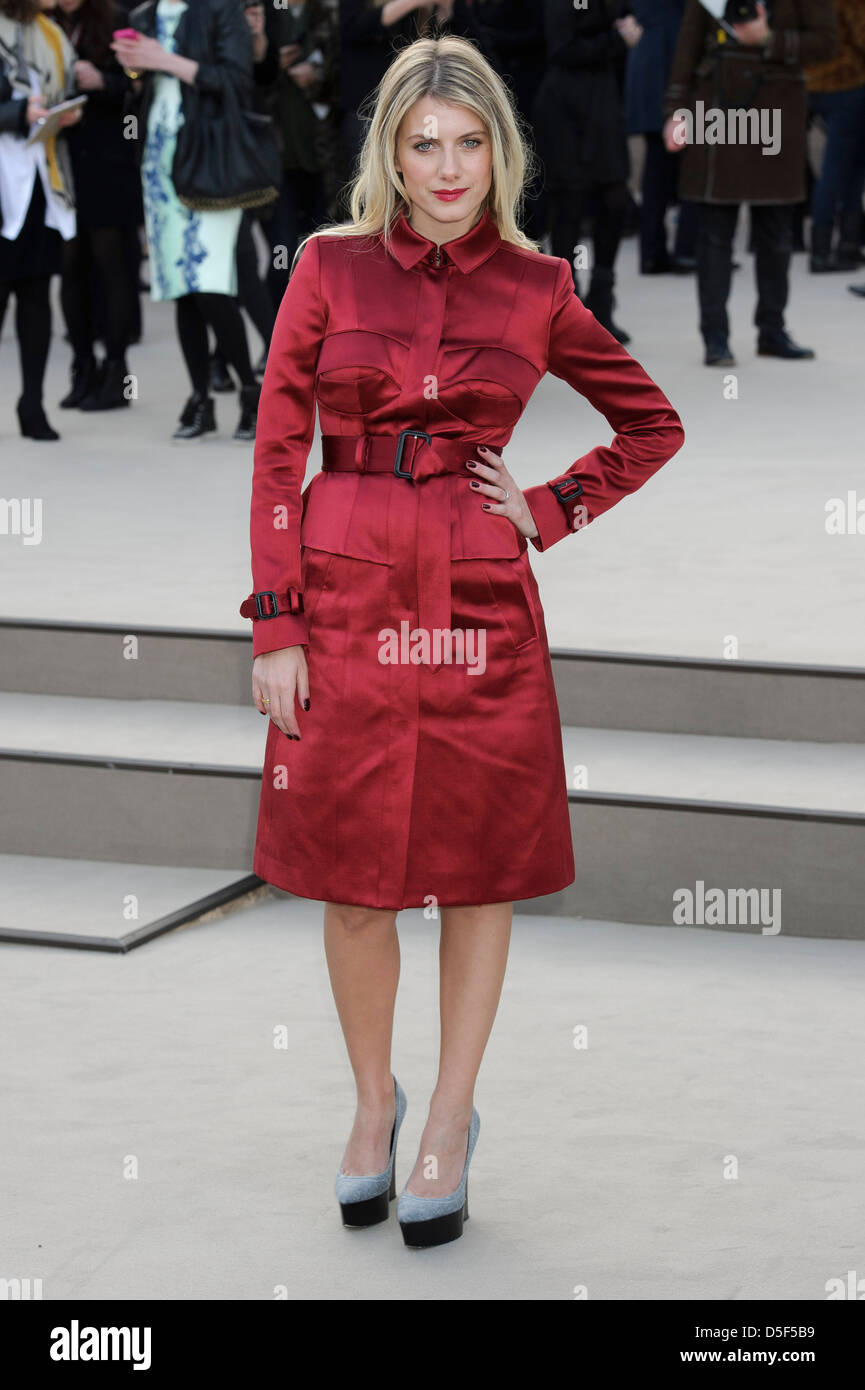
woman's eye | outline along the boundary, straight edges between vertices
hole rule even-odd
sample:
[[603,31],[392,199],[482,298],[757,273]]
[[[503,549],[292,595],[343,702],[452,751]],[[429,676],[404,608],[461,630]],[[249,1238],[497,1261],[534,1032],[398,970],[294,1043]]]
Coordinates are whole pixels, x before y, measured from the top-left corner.
[[[477,147],[481,144],[480,140],[474,137],[469,137],[463,143],[472,147]],[[423,151],[433,143],[432,141],[424,141],[415,145],[413,148],[419,151]]]

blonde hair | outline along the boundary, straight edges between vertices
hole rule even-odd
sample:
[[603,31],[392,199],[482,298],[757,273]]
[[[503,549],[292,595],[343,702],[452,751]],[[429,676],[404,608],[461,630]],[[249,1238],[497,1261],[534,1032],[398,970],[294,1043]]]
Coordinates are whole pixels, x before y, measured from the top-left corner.
[[292,261],[292,269],[306,242],[319,235],[374,236],[383,232],[386,245],[390,229],[400,212],[410,213],[410,202],[403,192],[395,164],[398,131],[406,112],[424,97],[470,109],[479,115],[490,136],[492,157],[491,185],[483,206],[489,210],[503,241],[534,251],[541,248],[520,230],[518,223],[523,207],[525,185],[535,174],[537,166],[522,119],[505,84],[477,48],[465,38],[448,34],[433,38],[419,38],[400,49],[366,104],[372,103],[371,119],[358,159],[356,173],[349,186],[350,222],[329,224],[318,228],[301,241]]

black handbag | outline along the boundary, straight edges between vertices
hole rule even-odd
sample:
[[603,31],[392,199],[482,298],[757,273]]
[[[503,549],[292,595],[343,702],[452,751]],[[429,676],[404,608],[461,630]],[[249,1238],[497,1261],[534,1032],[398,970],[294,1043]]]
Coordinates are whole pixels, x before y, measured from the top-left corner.
[[278,197],[282,178],[281,159],[272,118],[268,115],[242,107],[235,87],[229,82],[220,93],[199,90],[193,85],[183,92],[184,123],[178,129],[172,167],[172,179],[179,202],[194,210],[217,210],[258,207],[271,203]]

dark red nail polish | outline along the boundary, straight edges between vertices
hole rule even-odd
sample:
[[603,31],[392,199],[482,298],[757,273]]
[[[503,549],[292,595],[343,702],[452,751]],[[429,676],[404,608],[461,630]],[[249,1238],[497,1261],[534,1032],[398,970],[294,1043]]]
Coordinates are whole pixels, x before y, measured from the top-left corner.
[[482,509],[488,509],[490,508],[490,504],[486,503],[482,503]]
[[303,706],[304,710],[309,710],[310,706],[310,699],[306,698],[303,702]]
[[471,480],[470,482],[470,486],[475,489],[479,488],[480,484],[476,481],[475,480]]

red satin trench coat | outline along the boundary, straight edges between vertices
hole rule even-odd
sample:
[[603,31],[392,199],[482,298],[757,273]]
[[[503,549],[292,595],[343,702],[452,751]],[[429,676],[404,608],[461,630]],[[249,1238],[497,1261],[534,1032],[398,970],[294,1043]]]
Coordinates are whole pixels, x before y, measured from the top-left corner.
[[[269,721],[253,869],[262,879],[302,897],[388,909],[519,900],[557,892],[575,880],[560,723],[541,603],[524,538],[506,517],[484,511],[465,464],[480,442],[500,452],[546,371],[566,380],[605,416],[616,436],[609,445],[590,448],[561,474],[523,491],[539,531],[533,547],[545,551],[637,489],[682,446],[683,426],[665,395],[577,298],[568,261],[508,244],[486,211],[468,232],[438,248],[398,216],[389,239],[321,236],[306,243],[280,304],[262,388],[254,453],[251,519],[254,654],[303,643],[308,661],[311,709],[296,707],[302,739],[291,740]],[[323,448],[348,449],[354,471],[318,471],[301,492],[318,403]],[[390,465],[399,433],[411,427],[432,437],[407,436],[400,477]],[[372,435],[376,453],[390,471],[368,473],[362,437]],[[436,648],[419,640],[435,628],[465,634]],[[458,471],[441,471],[436,448],[454,464],[455,440]]]

